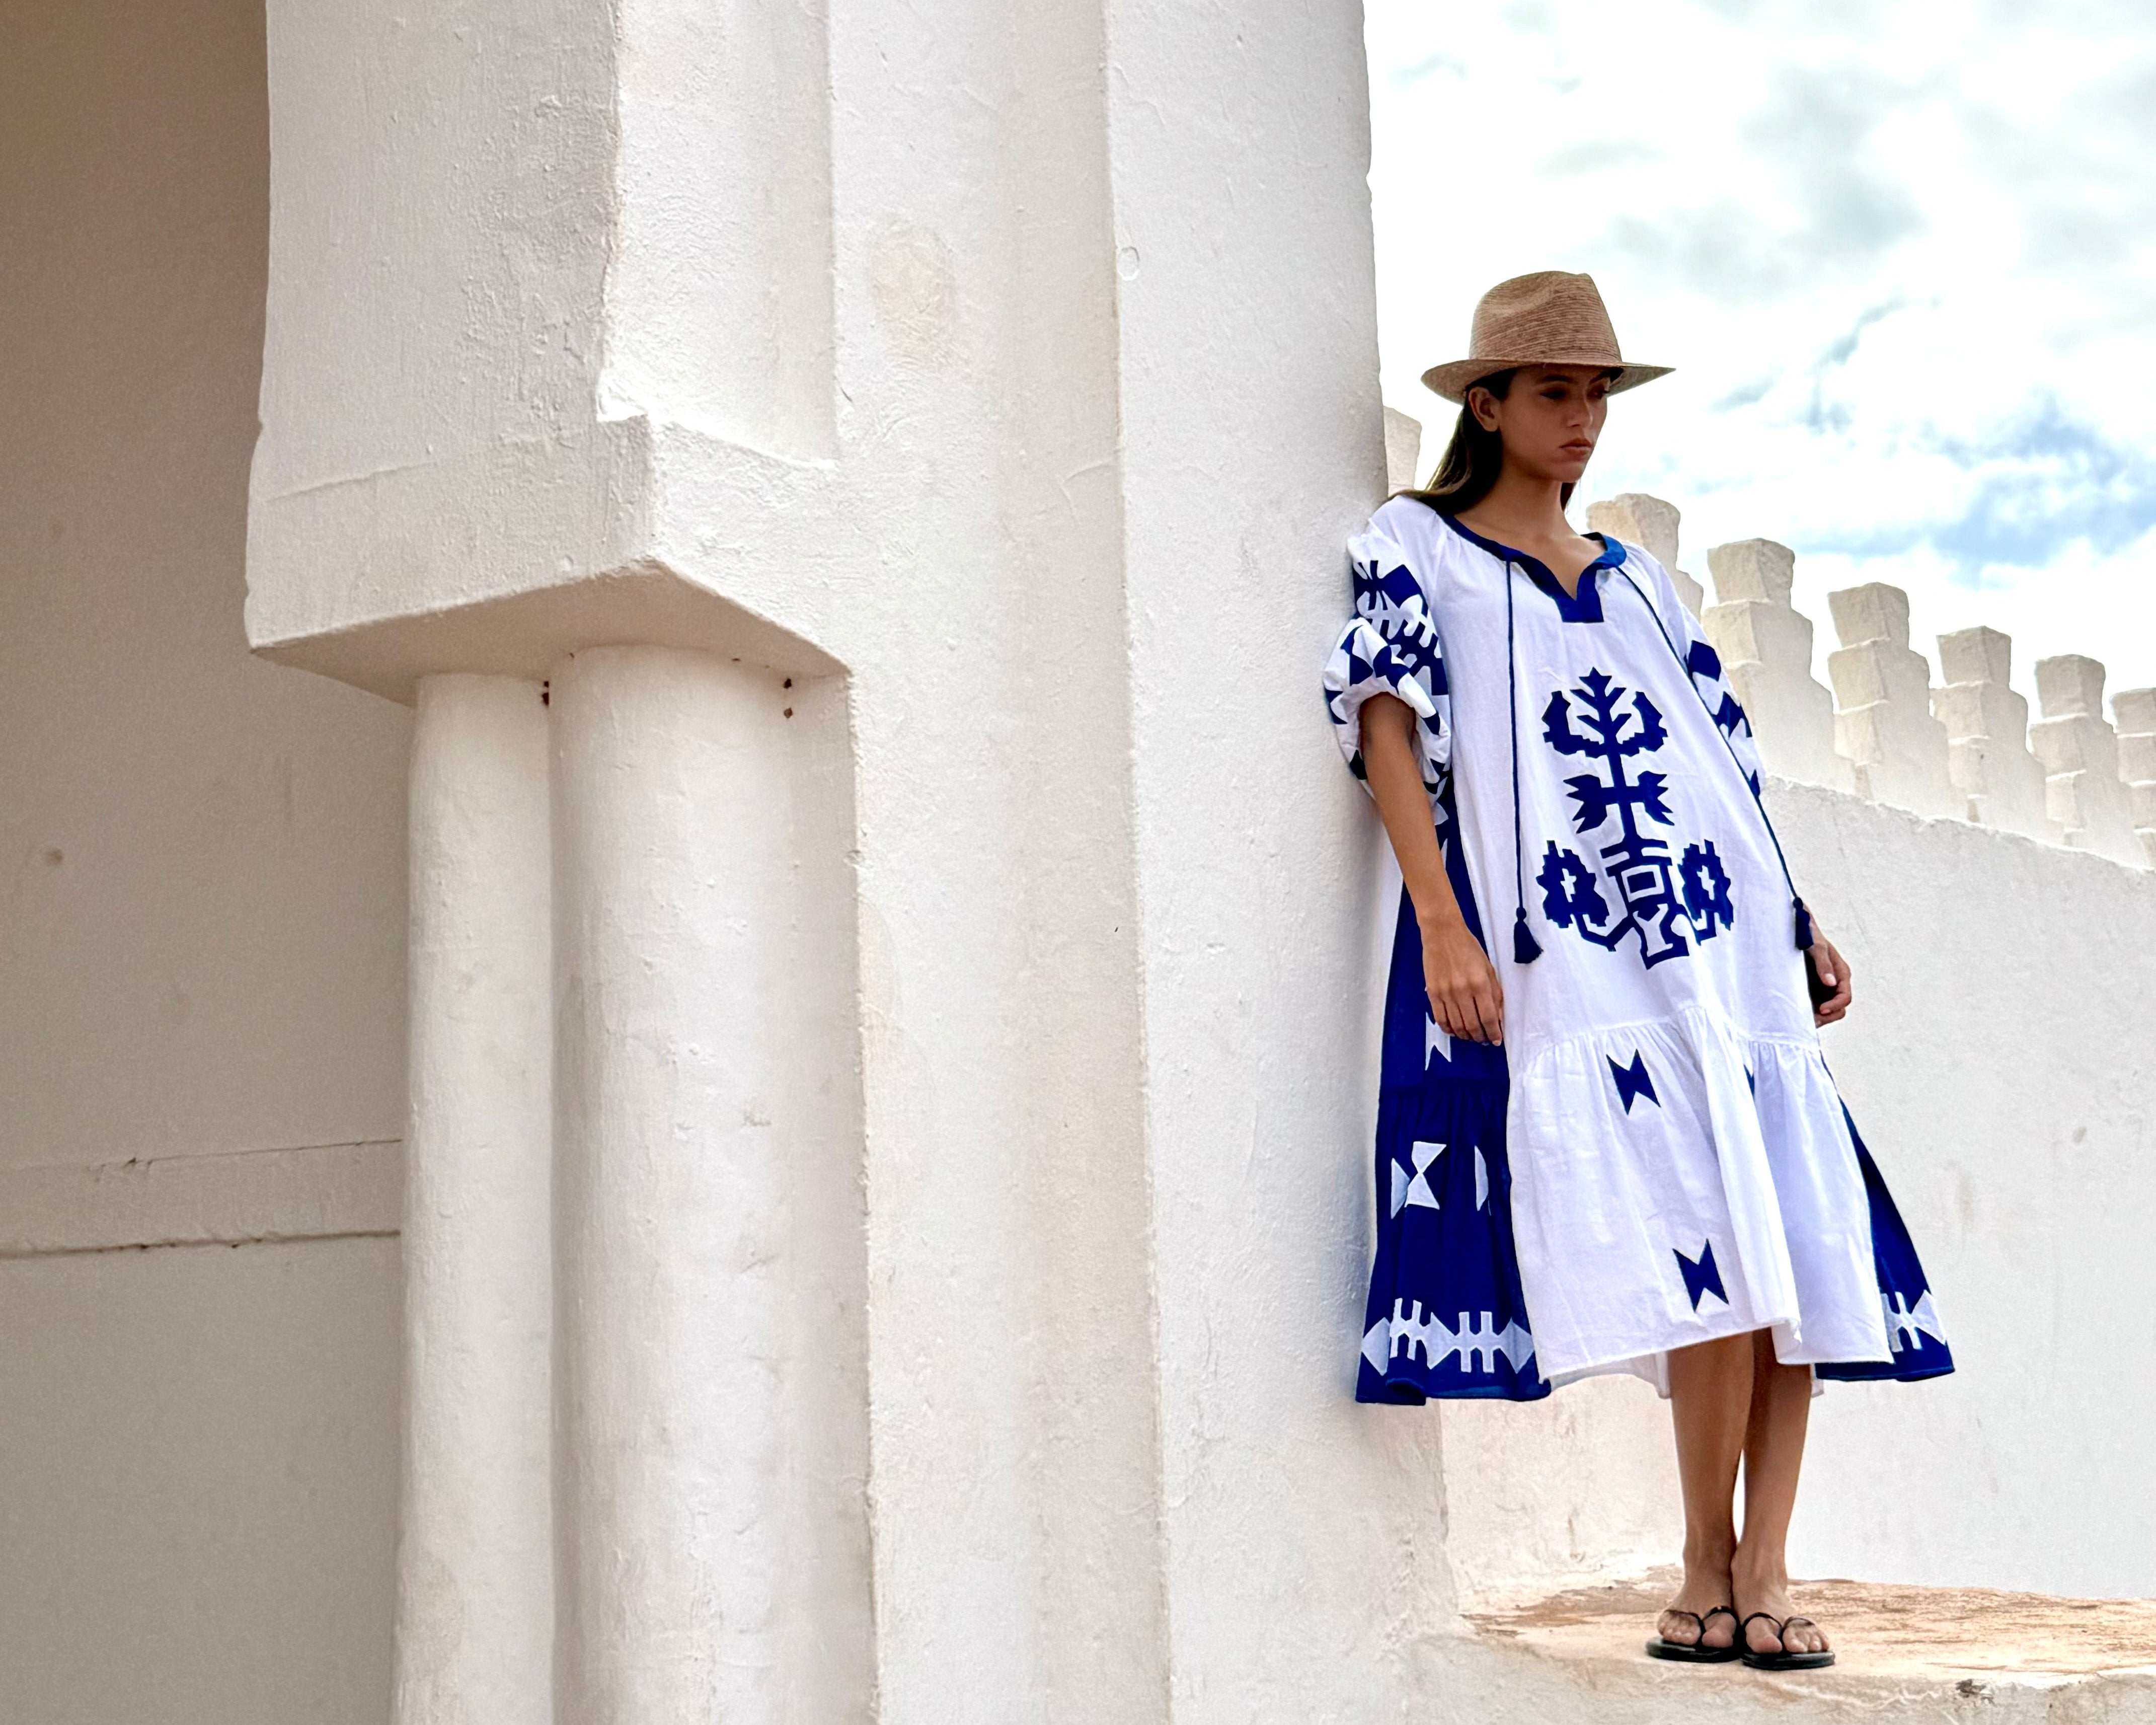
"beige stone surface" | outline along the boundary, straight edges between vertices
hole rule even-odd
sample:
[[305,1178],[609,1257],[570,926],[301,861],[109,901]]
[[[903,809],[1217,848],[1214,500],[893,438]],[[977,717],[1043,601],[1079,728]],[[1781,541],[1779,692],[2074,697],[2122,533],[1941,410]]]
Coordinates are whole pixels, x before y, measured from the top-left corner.
[[[1821,1625],[1838,1654],[1834,1672],[1912,1677],[2084,1676],[2108,1672],[2156,1671],[2156,1599],[2089,1599],[1975,1588],[1926,1587],[1836,1579],[1798,1580],[1791,1589],[1799,1611]],[[1515,1605],[1469,1614],[1468,1620],[1483,1635],[1522,1640],[1561,1658],[1637,1658],[1680,1574],[1672,1565],[1629,1580],[1565,1592]]]

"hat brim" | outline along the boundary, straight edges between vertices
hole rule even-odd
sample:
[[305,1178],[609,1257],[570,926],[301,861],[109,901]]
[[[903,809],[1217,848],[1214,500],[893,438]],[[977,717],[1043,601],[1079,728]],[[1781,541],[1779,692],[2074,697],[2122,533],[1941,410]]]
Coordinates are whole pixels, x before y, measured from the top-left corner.
[[1620,393],[1669,374],[1674,367],[1612,362],[1594,356],[1543,355],[1512,360],[1471,359],[1435,366],[1421,375],[1424,384],[1438,395],[1455,403],[1463,403],[1466,390],[1476,382],[1495,373],[1525,367],[1584,365],[1604,367],[1620,372],[1609,387],[1609,393]]

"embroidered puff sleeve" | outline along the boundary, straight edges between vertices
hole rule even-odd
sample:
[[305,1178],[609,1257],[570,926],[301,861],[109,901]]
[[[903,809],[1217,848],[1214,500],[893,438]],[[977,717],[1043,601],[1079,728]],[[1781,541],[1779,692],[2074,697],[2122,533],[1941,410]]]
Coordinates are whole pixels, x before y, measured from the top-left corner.
[[1367,778],[1361,747],[1360,713],[1372,695],[1394,695],[1414,711],[1416,752],[1424,787],[1435,803],[1448,776],[1451,738],[1450,704],[1440,644],[1419,583],[1399,545],[1374,525],[1350,541],[1355,615],[1345,627],[1322,673],[1327,714],[1348,765],[1359,781]]

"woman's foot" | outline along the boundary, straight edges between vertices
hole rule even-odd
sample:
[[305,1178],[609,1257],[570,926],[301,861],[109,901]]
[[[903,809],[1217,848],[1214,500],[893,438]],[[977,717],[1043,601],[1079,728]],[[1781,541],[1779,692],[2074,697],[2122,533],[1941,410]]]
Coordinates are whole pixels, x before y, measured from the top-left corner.
[[[1816,1653],[1828,1651],[1830,1644],[1825,1632],[1809,1618],[1800,1615],[1789,1593],[1787,1576],[1746,1577],[1740,1564],[1732,1576],[1736,1609],[1743,1624],[1744,1646],[1751,1652],[1765,1655]],[[1784,1626],[1779,1637],[1773,1624],[1754,1615],[1763,1613]]]
[[[1664,1640],[1677,1645],[1727,1649],[1733,1644],[1735,1624],[1727,1614],[1706,1618],[1710,1609],[1730,1605],[1730,1578],[1727,1565],[1702,1565],[1687,1567],[1681,1586],[1657,1620],[1657,1632]],[[1705,1618],[1704,1634],[1694,1617]]]

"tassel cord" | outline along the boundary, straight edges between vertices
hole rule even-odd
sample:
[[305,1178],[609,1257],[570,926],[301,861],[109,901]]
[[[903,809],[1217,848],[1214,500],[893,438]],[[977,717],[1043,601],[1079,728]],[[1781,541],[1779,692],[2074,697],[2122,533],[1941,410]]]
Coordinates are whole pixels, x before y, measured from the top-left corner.
[[[1692,688],[1753,801],[1774,848],[1790,896],[1794,942],[1799,950],[1808,950],[1814,942],[1808,906],[1798,892],[1784,854],[1758,787],[1737,756],[1732,743],[1707,702],[1684,656],[1679,654],[1658,611],[1629,571],[1621,567],[1617,571],[1640,599],[1686,682]],[[1516,854],[1517,849],[1517,741],[1515,737]],[[1510,630],[1510,617],[1508,597],[1508,651]]]
[[1515,860],[1516,911],[1513,934],[1514,958],[1520,965],[1532,964],[1543,951],[1528,927],[1525,913],[1522,820],[1519,765],[1517,654],[1515,625],[1515,564],[1510,557],[1506,559],[1508,704]]

